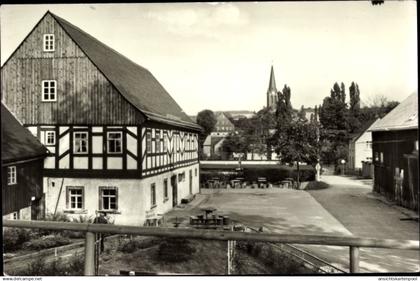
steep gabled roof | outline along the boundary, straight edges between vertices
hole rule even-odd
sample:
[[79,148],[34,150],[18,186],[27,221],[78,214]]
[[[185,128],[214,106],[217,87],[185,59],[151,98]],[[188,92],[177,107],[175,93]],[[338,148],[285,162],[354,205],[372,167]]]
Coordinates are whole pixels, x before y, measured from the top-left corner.
[[2,132],[1,147],[2,165],[20,161],[44,157],[48,154],[48,150],[32,135],[30,131],[23,126],[6,107],[2,102],[1,104],[1,128]]
[[74,41],[92,62],[116,88],[130,103],[143,113],[150,120],[188,127],[197,130],[201,130],[200,126],[193,122],[157,80],[147,69],[135,63],[72,24],[56,15],[49,12],[51,15]]
[[403,101],[396,107],[390,112],[376,123],[369,131],[386,131],[397,130],[418,129],[418,97],[417,93],[413,93]]

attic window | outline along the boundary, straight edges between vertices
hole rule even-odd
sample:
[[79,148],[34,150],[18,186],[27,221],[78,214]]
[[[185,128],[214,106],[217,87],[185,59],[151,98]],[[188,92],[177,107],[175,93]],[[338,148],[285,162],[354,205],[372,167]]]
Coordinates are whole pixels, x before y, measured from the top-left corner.
[[55,50],[55,45],[54,34],[44,34],[43,39],[43,50],[47,52],[51,52]]

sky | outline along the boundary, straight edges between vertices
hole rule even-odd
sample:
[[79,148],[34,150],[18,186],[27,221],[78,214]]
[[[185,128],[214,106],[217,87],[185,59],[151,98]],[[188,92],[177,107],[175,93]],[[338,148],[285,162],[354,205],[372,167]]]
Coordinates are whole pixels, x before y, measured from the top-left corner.
[[335,81],[345,83],[347,90],[353,80],[359,85],[362,102],[368,104],[380,95],[388,99],[400,101],[417,90],[417,18],[415,1],[387,1],[383,4],[373,6],[370,1],[340,2],[242,2],[129,4],[2,5],[0,9],[1,39],[1,61],[2,65],[44,14],[48,10],[67,20],[140,65],[149,69],[187,114],[194,115],[203,109],[220,110],[245,110],[258,111],[265,106],[271,65],[273,64],[278,91],[286,84],[291,88],[291,103],[296,108],[319,105],[329,93]]

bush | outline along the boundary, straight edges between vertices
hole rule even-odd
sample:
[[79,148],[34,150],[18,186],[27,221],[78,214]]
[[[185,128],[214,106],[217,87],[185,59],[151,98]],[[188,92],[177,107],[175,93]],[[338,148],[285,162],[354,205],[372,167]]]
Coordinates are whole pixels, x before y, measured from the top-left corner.
[[187,261],[191,259],[192,255],[196,250],[191,246],[189,241],[187,239],[177,238],[173,238],[171,239],[166,239],[159,245],[158,254],[157,256],[159,260],[167,262],[175,263],[180,262]]
[[140,249],[144,249],[149,248],[158,244],[160,240],[161,239],[153,238],[141,238],[143,239],[137,238],[133,238],[135,239],[131,239],[125,243],[124,243],[118,247],[118,250],[125,253],[132,253]]
[[38,234],[32,230],[20,228],[5,228],[4,232],[3,233],[3,243],[4,251],[15,251],[21,249],[23,243],[24,243],[28,241],[33,238],[38,237]]
[[[83,238],[85,237],[85,233],[84,232],[74,231],[69,231],[67,230],[62,232],[62,235],[66,237],[73,238]],[[93,219],[94,220],[91,216],[82,215],[79,215],[79,217],[74,218],[70,221],[72,222],[77,223],[93,223]]]
[[29,276],[82,276],[84,268],[84,256],[79,254],[65,260],[63,258],[59,258],[51,262],[46,262],[45,256],[44,258],[37,259],[30,263],[26,269],[15,273],[12,275]]
[[329,187],[330,186],[326,183],[321,181],[320,182],[312,181],[310,182],[309,182],[305,189],[306,190],[316,190],[325,189]]
[[48,236],[35,239],[23,243],[23,247],[32,250],[38,250],[51,248],[69,244],[72,242],[69,238],[64,237],[60,235],[55,235],[57,236]]

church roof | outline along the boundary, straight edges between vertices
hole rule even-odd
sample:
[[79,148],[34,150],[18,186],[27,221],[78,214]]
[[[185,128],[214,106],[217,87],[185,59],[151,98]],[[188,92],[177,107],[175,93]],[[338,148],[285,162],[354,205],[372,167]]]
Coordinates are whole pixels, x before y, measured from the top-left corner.
[[197,130],[201,130],[200,126],[193,122],[176,102],[152,74],[149,70],[137,64],[80,29],[67,21],[49,12],[53,17],[93,63],[126,99],[139,110],[146,115],[149,120],[166,123],[179,126],[188,127]]
[[277,92],[275,79],[274,70],[273,66],[271,66],[271,71],[269,85],[268,92],[275,92],[275,93]]

